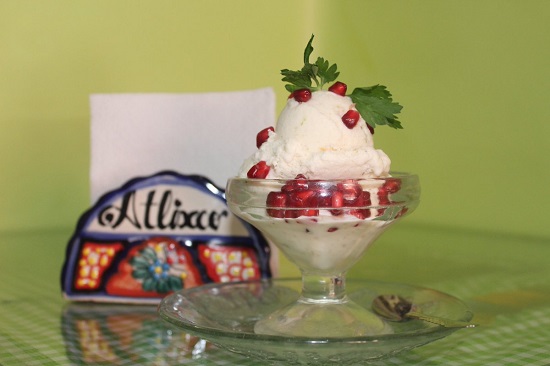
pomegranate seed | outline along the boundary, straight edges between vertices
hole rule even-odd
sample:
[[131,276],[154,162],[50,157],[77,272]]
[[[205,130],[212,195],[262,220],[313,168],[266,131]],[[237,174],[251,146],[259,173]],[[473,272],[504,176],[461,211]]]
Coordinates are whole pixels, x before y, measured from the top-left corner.
[[314,199],[314,196],[315,192],[311,190],[307,190],[303,191],[298,191],[292,192],[288,195],[289,201],[289,206],[292,207],[312,207],[310,202],[313,197]]
[[334,192],[332,196],[332,207],[339,208],[339,207],[343,207],[343,196],[342,192],[336,191],[338,192]]
[[307,187],[315,192],[315,199],[316,207],[332,207],[332,194],[336,191],[337,187],[333,185],[328,186],[328,185],[318,181],[310,180]]
[[358,111],[354,110],[349,110],[349,111],[345,113],[342,117],[342,121],[346,126],[349,130],[355,127],[360,118],[360,115]]
[[256,137],[256,142],[257,148],[261,148],[260,147],[264,142],[268,140],[270,131],[273,132],[275,128],[271,127],[267,127],[259,132]]
[[390,204],[390,199],[389,201],[388,193],[389,193],[385,188],[381,187],[379,190],[377,196],[378,194],[379,204],[382,205],[386,205]]
[[360,208],[365,206],[362,191],[357,198],[355,200],[346,202],[346,205]]
[[368,123],[367,122],[367,126],[372,136],[373,134],[374,136],[374,128]]
[[362,220],[366,219],[366,218],[370,217],[370,210],[366,209],[351,209],[353,210],[349,210],[349,214],[353,215]]
[[298,174],[293,181],[294,185],[297,189],[302,190],[308,189],[308,181],[304,174]]
[[401,187],[401,180],[397,178],[388,178],[385,182],[383,186],[384,190],[389,193],[394,193],[398,192]]
[[285,194],[281,192],[270,192],[267,197],[267,203],[268,207],[273,207],[282,208],[286,206],[286,202],[287,198],[286,194]]
[[[286,202],[287,198],[286,194],[279,192],[270,192],[267,197],[266,203],[268,207],[280,207],[282,208],[286,206]],[[282,218],[285,217],[285,209],[278,209],[268,208],[267,211],[268,215],[272,217]]]
[[362,189],[360,185],[354,180],[349,179],[339,183],[337,186],[339,191],[342,192],[343,198],[346,204],[353,203],[358,199],[358,197],[362,195]]
[[270,168],[265,161],[262,160],[250,168],[251,169],[247,172],[247,176],[248,178],[252,178],[265,179],[268,174],[270,170]]
[[363,204],[366,206],[370,206],[372,204],[371,201],[370,196],[370,192],[366,191],[363,191]]
[[300,90],[295,90],[292,94],[293,98],[298,102],[303,103],[301,102],[306,102],[310,100],[312,96],[311,91],[308,89],[298,89]]
[[330,87],[329,86],[329,91],[342,96],[345,96],[347,89],[347,85],[344,83],[338,81],[335,83]]
[[317,191],[315,199],[317,203],[317,207],[331,207],[332,205],[332,196],[333,192],[328,190],[320,190],[322,191]]
[[370,217],[371,213],[369,208],[364,208],[371,205],[370,197],[370,193],[367,191],[361,191],[359,195],[352,204],[355,207],[359,207],[356,209],[349,209],[348,213],[355,216],[360,219],[363,220]]
[[[336,208],[343,207],[344,203],[343,200],[343,196],[342,192],[337,191],[333,193],[331,200],[331,207]],[[343,211],[340,209],[332,209],[330,210],[333,215],[341,215]]]
[[302,174],[298,174],[295,178],[294,180],[290,180],[286,182],[286,183],[281,189],[281,191],[289,193],[295,191],[301,191],[306,190],[308,189],[308,185],[307,178]]
[[303,211],[301,210],[286,210],[285,213],[284,217],[287,218],[296,218],[300,216],[300,211]]

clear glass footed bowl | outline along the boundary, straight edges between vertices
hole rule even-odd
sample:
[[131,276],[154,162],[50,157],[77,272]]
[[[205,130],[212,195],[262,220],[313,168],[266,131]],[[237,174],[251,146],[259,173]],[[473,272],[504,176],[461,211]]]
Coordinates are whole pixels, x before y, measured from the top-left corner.
[[229,208],[236,215],[261,231],[267,239],[281,250],[287,258],[300,268],[302,275],[302,292],[298,300],[280,308],[258,320],[253,328],[256,333],[261,334],[307,337],[346,337],[388,334],[394,332],[387,322],[350,299],[346,292],[346,272],[358,261],[368,248],[389,226],[412,212],[419,204],[420,188],[418,176],[406,173],[392,173],[389,178],[322,180],[309,180],[301,176],[291,180],[234,178],[228,181],[226,197]]

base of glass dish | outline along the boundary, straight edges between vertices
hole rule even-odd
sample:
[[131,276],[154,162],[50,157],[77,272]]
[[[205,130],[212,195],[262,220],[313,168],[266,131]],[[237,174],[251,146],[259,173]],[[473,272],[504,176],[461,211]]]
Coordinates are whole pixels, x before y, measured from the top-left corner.
[[[266,362],[279,361],[299,365],[324,364],[338,366],[379,359],[421,346],[447,336],[461,328],[448,328],[414,319],[401,322],[389,322],[393,332],[358,336],[340,336],[331,330],[328,336],[315,335],[311,336],[257,334],[254,329],[257,323],[282,308],[298,301],[302,288],[302,279],[268,279],[257,281],[211,284],[179,291],[163,299],[159,307],[159,313],[162,319],[191,334],[202,338],[224,349]],[[350,301],[370,312],[374,298],[383,294],[397,294],[411,301],[422,314],[460,321],[470,321],[473,315],[466,305],[455,297],[431,289],[395,283],[347,279],[347,291]]]
[[254,333],[259,334],[304,337],[316,337],[320,336],[341,337],[369,336],[393,333],[392,328],[388,323],[372,312],[346,298],[341,301],[334,302],[330,301],[313,301],[301,299],[276,311],[257,321],[254,327]]

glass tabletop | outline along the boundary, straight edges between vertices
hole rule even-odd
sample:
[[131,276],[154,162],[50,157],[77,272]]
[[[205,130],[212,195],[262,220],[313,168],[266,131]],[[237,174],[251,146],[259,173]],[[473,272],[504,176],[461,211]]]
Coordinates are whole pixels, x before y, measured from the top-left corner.
[[[490,233],[464,231],[424,226],[409,225],[405,222],[384,235],[352,271],[349,277],[396,282],[428,287],[450,294],[461,299],[473,310],[477,328],[462,330],[429,344],[384,360],[368,363],[375,365],[478,365],[485,364],[546,365],[550,363],[548,348],[550,341],[550,266],[546,263],[550,255],[550,241],[545,238],[514,237]],[[15,365],[257,365],[256,361],[221,349],[172,327],[159,319],[156,306],[70,303],[62,298],[60,288],[60,272],[71,230],[0,233],[0,365]],[[296,276],[294,269],[286,262],[281,269],[281,276]]]

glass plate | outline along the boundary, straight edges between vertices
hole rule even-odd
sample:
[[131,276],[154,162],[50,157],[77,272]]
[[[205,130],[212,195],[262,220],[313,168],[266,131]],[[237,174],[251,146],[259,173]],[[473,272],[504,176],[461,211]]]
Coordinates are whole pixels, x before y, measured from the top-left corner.
[[[268,279],[248,282],[218,283],[182,290],[164,298],[159,306],[159,313],[161,318],[191,334],[198,336],[213,343],[226,350],[266,361],[282,361],[292,364],[351,364],[385,357],[426,344],[449,335],[459,328],[448,328],[418,320],[409,320],[401,322],[389,322],[393,329],[393,333],[376,336],[363,336],[344,338],[325,337],[313,338],[276,336],[255,334],[253,328],[257,320],[279,308],[296,300],[299,296],[301,285],[301,279]],[[352,300],[370,310],[373,299],[380,294],[397,294],[410,300],[425,314],[460,321],[470,321],[473,315],[466,305],[455,297],[430,289],[407,285],[366,280],[347,280],[348,295]]]

